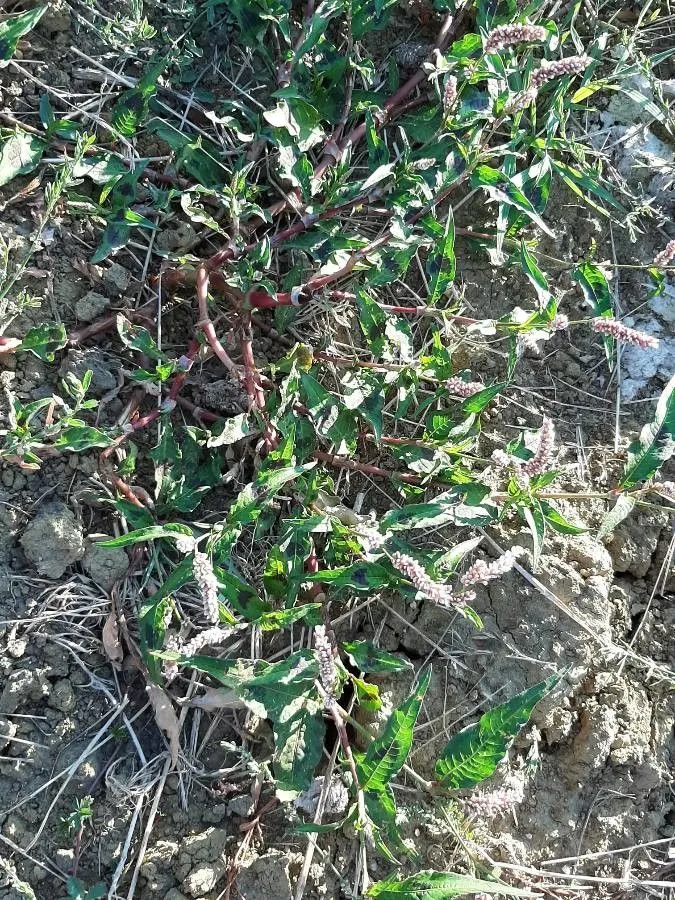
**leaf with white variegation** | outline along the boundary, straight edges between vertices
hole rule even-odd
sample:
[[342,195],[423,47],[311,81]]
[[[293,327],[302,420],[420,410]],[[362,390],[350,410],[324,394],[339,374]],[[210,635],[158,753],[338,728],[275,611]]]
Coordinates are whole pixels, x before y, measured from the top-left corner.
[[365,897],[381,900],[446,900],[451,897],[484,894],[497,896],[534,897],[539,896],[527,890],[512,887],[499,882],[489,881],[451,872],[423,871],[403,880],[398,880],[397,874],[371,885]]

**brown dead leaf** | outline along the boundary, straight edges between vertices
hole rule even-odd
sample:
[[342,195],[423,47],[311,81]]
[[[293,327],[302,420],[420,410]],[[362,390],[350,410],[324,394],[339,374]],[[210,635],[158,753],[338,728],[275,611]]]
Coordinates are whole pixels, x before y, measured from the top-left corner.
[[114,663],[120,663],[123,659],[124,654],[122,648],[119,635],[119,628],[116,616],[112,611],[107,618],[103,627],[102,634],[102,640],[105,652],[109,659]]
[[188,703],[189,706],[206,710],[227,709],[241,709],[246,707],[246,704],[237,696],[235,692],[227,688],[207,688],[204,694],[193,698]]
[[169,696],[161,688],[151,683],[147,688],[147,692],[154,711],[156,724],[165,734],[169,742],[172,768],[176,767],[180,745],[179,735],[180,731],[180,725]]

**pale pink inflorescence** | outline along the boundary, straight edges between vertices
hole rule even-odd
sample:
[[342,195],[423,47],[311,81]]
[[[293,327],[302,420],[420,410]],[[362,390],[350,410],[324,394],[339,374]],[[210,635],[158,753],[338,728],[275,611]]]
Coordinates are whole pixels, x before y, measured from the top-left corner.
[[450,111],[454,105],[457,98],[457,78],[451,75],[447,78],[443,96],[443,108],[446,113]]
[[675,482],[671,481],[664,481],[653,485],[653,489],[662,495],[675,502]]
[[218,583],[209,557],[201,551],[194,551],[193,572],[203,603],[204,616],[209,623],[214,624],[218,622],[219,616]]
[[613,318],[605,317],[597,317],[592,322],[593,331],[611,336],[619,341],[635,345],[644,349],[655,349],[659,347],[659,341],[656,337],[632,328]]
[[190,553],[194,550],[195,542],[192,536],[180,534],[176,537],[175,542],[176,549],[183,555],[186,555]]
[[491,30],[486,39],[484,49],[486,53],[492,53],[520,43],[529,42],[541,42],[545,40],[548,33],[542,26],[522,24],[498,25]]
[[366,554],[372,554],[377,552],[383,547],[390,535],[390,531],[383,535],[377,528],[365,523],[361,523],[355,529],[363,549]]
[[314,655],[316,659],[319,671],[319,681],[325,692],[325,704],[328,708],[331,701],[335,700],[335,691],[338,679],[332,645],[324,625],[317,625],[314,629]]
[[497,579],[511,570],[516,562],[517,554],[514,550],[507,550],[501,557],[489,563],[482,559],[477,560],[473,563],[462,577],[462,584],[467,586],[477,584],[486,584],[491,581]]
[[586,55],[578,55],[569,57],[559,60],[550,61],[544,60],[539,68],[533,71],[530,83],[531,87],[537,89],[541,88],[544,84],[556,78],[568,75],[574,75],[579,74],[585,70],[592,61],[592,58]]
[[539,432],[537,448],[532,458],[523,464],[521,471],[530,478],[541,474],[548,469],[551,463],[554,449],[555,431],[552,420],[547,417],[544,417],[541,428]]
[[[162,672],[167,683],[173,682],[179,673],[178,663],[174,660],[163,660],[162,667]],[[178,653],[182,651],[179,640],[176,635],[171,635],[166,640],[164,645],[166,650]]]
[[556,314],[550,324],[551,331],[556,331],[567,330],[569,326],[569,319],[567,315],[560,313]]
[[453,395],[464,398],[469,397],[485,389],[485,386],[482,382],[476,382],[464,381],[460,376],[454,376],[446,381],[446,389]]
[[675,238],[667,243],[666,247],[656,255],[653,261],[653,264],[658,267],[664,267],[670,264],[675,258]]
[[536,100],[539,89],[545,84],[553,79],[567,75],[574,75],[583,72],[592,61],[591,57],[584,55],[579,55],[560,60],[542,62],[541,66],[532,73],[530,85],[527,89],[519,92],[511,97],[504,108],[507,113],[513,113],[526,108]]
[[492,819],[507,812],[515,805],[523,801],[523,792],[511,787],[503,787],[487,792],[476,792],[466,799],[463,804],[467,815],[476,818]]
[[218,646],[231,636],[232,629],[218,626],[214,626],[203,631],[196,635],[189,641],[180,646],[179,651],[183,656],[192,656],[196,654],[206,646]]
[[428,575],[420,563],[408,555],[396,551],[391,557],[392,563],[417,589],[420,593],[442,606],[454,605],[466,602],[466,597],[454,597],[451,586],[434,582]]

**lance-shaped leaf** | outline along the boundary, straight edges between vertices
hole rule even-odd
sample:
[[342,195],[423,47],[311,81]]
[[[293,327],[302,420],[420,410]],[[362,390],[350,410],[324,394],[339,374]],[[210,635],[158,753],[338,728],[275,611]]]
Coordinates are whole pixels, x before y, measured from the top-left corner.
[[162,538],[175,538],[183,535],[192,537],[192,531],[188,526],[177,523],[167,523],[163,525],[155,525],[138,529],[115,538],[104,541],[97,542],[98,546],[109,547],[122,547],[138,543],[145,542]]
[[477,166],[471,178],[472,187],[484,189],[492,199],[505,203],[513,207],[523,213],[543,230],[548,236],[555,237],[554,233],[547,225],[538,213],[532,203],[518,186],[504,173],[485,165]]
[[619,486],[623,489],[630,488],[654,476],[662,465],[671,458],[675,449],[675,375],[673,375],[663,391],[658,401],[654,420],[642,429],[639,439],[630,446],[627,464]]
[[114,129],[126,137],[133,136],[147,117],[150,101],[156,92],[158,78],[166,66],[166,59],[162,60],[153,66],[144,74],[135,87],[123,93],[113,108],[111,122]]
[[461,731],[449,741],[435,767],[436,777],[443,787],[456,789],[473,787],[492,775],[505,756],[511,744],[520,730],[527,722],[536,704],[558,684],[560,676],[554,675],[520,693],[505,703],[495,707],[481,716],[479,722]]
[[357,759],[357,772],[360,786],[363,791],[378,792],[384,791],[391,780],[401,769],[410,751],[413,740],[413,729],[431,678],[431,667],[422,672],[415,688],[411,694],[390,716],[381,735],[370,744],[366,753]]
[[19,40],[33,29],[47,10],[47,6],[40,6],[0,22],[0,68],[4,67],[4,63],[12,58]]
[[454,246],[455,242],[455,229],[452,208],[449,207],[447,221],[441,234],[436,237],[435,243],[427,257],[426,266],[429,286],[428,305],[436,306],[455,277],[456,263]]
[[465,875],[448,872],[423,871],[403,880],[398,880],[397,874],[371,885],[365,897],[381,900],[446,900],[451,897],[484,894],[499,896],[530,897],[538,896],[529,891],[512,887],[506,884],[480,879]]
[[[596,317],[603,317],[612,318],[614,314],[612,307],[611,295],[606,277],[598,267],[587,261],[573,270],[571,278],[580,285],[587,303],[591,306]],[[610,372],[613,367],[615,347],[614,337],[608,335],[603,335],[603,342]]]

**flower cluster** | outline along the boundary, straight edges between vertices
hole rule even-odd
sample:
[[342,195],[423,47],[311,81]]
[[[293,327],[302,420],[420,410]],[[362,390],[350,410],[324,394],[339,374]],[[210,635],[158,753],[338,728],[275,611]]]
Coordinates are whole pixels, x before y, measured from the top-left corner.
[[585,70],[592,61],[592,58],[586,55],[568,57],[560,60],[549,61],[544,60],[539,68],[533,71],[530,84],[532,88],[539,89],[548,82],[556,78],[568,75],[574,75],[579,74]]
[[484,384],[480,382],[476,382],[464,381],[460,376],[454,376],[446,381],[446,387],[450,394],[455,396],[464,398],[472,396],[485,388]]
[[671,481],[664,481],[653,485],[653,489],[660,494],[672,501],[675,502],[675,482]]
[[201,551],[194,551],[193,572],[203,603],[204,615],[208,623],[214,624],[218,622],[219,616],[218,583],[209,557]]
[[536,100],[540,88],[549,81],[565,75],[574,75],[583,72],[592,60],[590,56],[580,55],[554,61],[543,61],[540,67],[532,73],[530,85],[527,89],[519,92],[511,97],[505,105],[505,112],[510,114],[526,108]]
[[418,592],[440,605],[447,606],[466,602],[464,598],[455,598],[449,585],[439,584],[430,578],[420,563],[408,555],[396,552],[391,555],[392,564],[417,588]]
[[567,330],[569,326],[569,319],[567,315],[560,313],[555,315],[550,324],[551,331],[558,331]]
[[331,702],[335,700],[335,691],[338,679],[332,645],[324,625],[317,625],[314,629],[314,655],[316,659],[319,671],[319,681],[325,692],[324,704],[327,709]]
[[[173,682],[179,673],[178,663],[174,660],[163,660],[162,667],[162,673],[167,683]],[[181,649],[180,641],[176,635],[171,635],[166,639],[164,648],[169,651],[180,653]]]
[[384,545],[392,532],[383,534],[375,527],[366,523],[362,523],[357,526],[355,530],[364,552],[368,556],[378,552]]
[[180,534],[175,539],[175,544],[176,548],[180,554],[185,555],[189,554],[194,550],[195,544],[194,538],[188,535]]
[[451,75],[447,78],[443,95],[443,104],[444,112],[447,113],[451,110],[454,105],[457,98],[457,78]]
[[675,258],[675,238],[667,243],[666,247],[655,256],[653,261],[653,265],[659,267],[664,267],[669,265]]
[[627,326],[618,320],[610,317],[598,317],[593,320],[592,325],[594,331],[603,334],[609,335],[619,341],[635,345],[644,349],[655,349],[659,347],[659,342],[658,338]]
[[191,640],[180,646],[179,651],[183,656],[192,656],[196,654],[206,646],[216,646],[222,643],[232,634],[232,629],[215,626],[201,632],[193,637]]
[[553,423],[548,417],[544,417],[542,426],[539,432],[537,447],[533,457],[522,466],[522,472],[530,478],[538,475],[547,470],[550,465],[552,459],[554,447],[555,431]]
[[476,792],[464,801],[465,813],[473,818],[481,818],[492,819],[507,812],[515,805],[523,801],[523,791],[512,787],[501,787],[489,792]]
[[547,30],[541,26],[521,24],[508,24],[495,27],[487,36],[484,47],[485,53],[492,53],[520,43],[529,42],[543,42],[547,36]]
[[517,552],[512,549],[506,551],[501,557],[489,563],[482,559],[477,560],[473,563],[462,577],[462,584],[467,586],[477,584],[486,584],[490,581],[497,579],[511,570],[516,562]]

